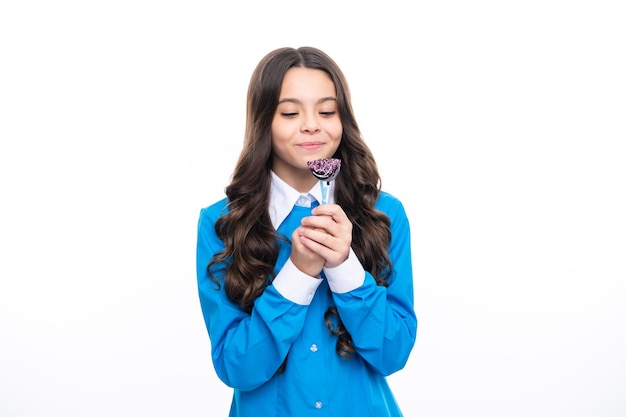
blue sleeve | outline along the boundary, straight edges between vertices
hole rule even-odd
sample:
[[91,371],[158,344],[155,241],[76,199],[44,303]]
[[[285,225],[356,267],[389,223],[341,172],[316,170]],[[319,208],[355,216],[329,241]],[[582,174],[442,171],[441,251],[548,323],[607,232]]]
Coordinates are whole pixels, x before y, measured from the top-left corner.
[[224,247],[214,230],[214,225],[222,210],[219,206],[212,206],[201,211],[198,226],[197,253],[197,273],[200,304],[211,342],[213,364],[217,375],[226,385],[243,391],[252,390],[272,378],[286,356],[291,345],[301,332],[305,318],[307,307],[290,301],[277,292],[273,286],[268,286],[261,296],[256,299],[252,312],[248,314],[228,299],[223,285],[225,268],[221,265],[212,269],[214,275],[222,285],[220,289],[208,276],[206,268],[213,255]]
[[352,337],[354,346],[358,354],[378,372],[384,375],[389,375],[404,367],[415,342],[417,327],[417,320],[414,309],[414,300],[410,234],[409,222],[404,209],[400,201],[388,194],[381,194],[377,207],[391,218],[391,239],[389,254],[394,270],[388,279],[389,287],[377,285],[372,275],[366,272],[364,284],[358,288],[347,293],[333,294],[341,319]]

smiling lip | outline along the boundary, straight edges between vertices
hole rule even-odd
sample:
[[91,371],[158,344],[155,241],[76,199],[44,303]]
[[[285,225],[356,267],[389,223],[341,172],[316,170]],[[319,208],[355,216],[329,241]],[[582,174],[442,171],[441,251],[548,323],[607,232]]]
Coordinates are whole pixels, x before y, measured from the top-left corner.
[[297,146],[302,149],[307,150],[316,150],[322,147],[325,144],[322,142],[305,142],[303,143],[297,145]]

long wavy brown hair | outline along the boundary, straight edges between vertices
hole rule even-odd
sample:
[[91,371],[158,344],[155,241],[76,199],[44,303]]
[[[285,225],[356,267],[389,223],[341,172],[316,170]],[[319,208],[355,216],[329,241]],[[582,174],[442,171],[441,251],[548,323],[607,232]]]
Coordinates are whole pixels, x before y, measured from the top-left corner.
[[[392,266],[387,253],[391,238],[389,217],[374,208],[380,191],[381,181],[377,165],[369,148],[363,140],[353,112],[348,84],[338,65],[325,53],[313,47],[287,48],[273,50],[261,60],[253,72],[248,88],[246,125],[244,145],[228,185],[225,190],[228,202],[228,211],[216,221],[215,230],[226,247],[214,255],[207,268],[208,274],[216,284],[221,285],[211,272],[211,266],[222,263],[226,266],[224,285],[228,298],[245,311],[251,314],[255,299],[260,296],[275,275],[275,265],[278,255],[278,239],[282,239],[272,225],[268,210],[271,178],[272,152],[271,126],[277,107],[284,76],[290,68],[299,67],[322,70],[330,76],[336,88],[338,111],[343,127],[340,144],[334,157],[342,159],[341,173],[335,181],[335,203],[341,206],[353,225],[352,248],[366,270],[371,273],[379,285],[386,285]],[[355,353],[351,338],[341,321],[336,308],[332,307],[326,313],[324,319],[330,332],[338,337],[336,351],[348,359]]]

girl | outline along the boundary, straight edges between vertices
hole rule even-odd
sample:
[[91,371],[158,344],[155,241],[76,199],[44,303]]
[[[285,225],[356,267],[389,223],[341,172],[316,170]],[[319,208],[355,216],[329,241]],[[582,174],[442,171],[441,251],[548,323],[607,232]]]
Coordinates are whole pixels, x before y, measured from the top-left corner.
[[[248,87],[245,143],[223,199],[200,211],[197,246],[197,273],[200,303],[212,346],[212,359],[218,377],[234,390],[230,415],[259,417],[354,416],[402,416],[385,378],[404,367],[415,342],[417,323],[414,308],[409,223],[401,201],[380,189],[380,177],[372,153],[364,142],[354,116],[347,82],[339,67],[326,53],[311,47],[275,49],[263,58],[255,69]],[[312,175],[307,162],[332,157],[341,160],[340,173],[330,184],[328,202],[322,204],[321,182]]]

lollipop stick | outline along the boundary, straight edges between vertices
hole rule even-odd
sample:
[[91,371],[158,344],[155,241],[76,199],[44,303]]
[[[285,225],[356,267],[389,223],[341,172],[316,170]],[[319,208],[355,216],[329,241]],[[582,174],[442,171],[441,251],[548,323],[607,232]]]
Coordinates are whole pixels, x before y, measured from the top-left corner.
[[327,204],[328,202],[328,196],[329,182],[327,182],[322,180],[318,182],[320,182],[322,197],[322,204]]

